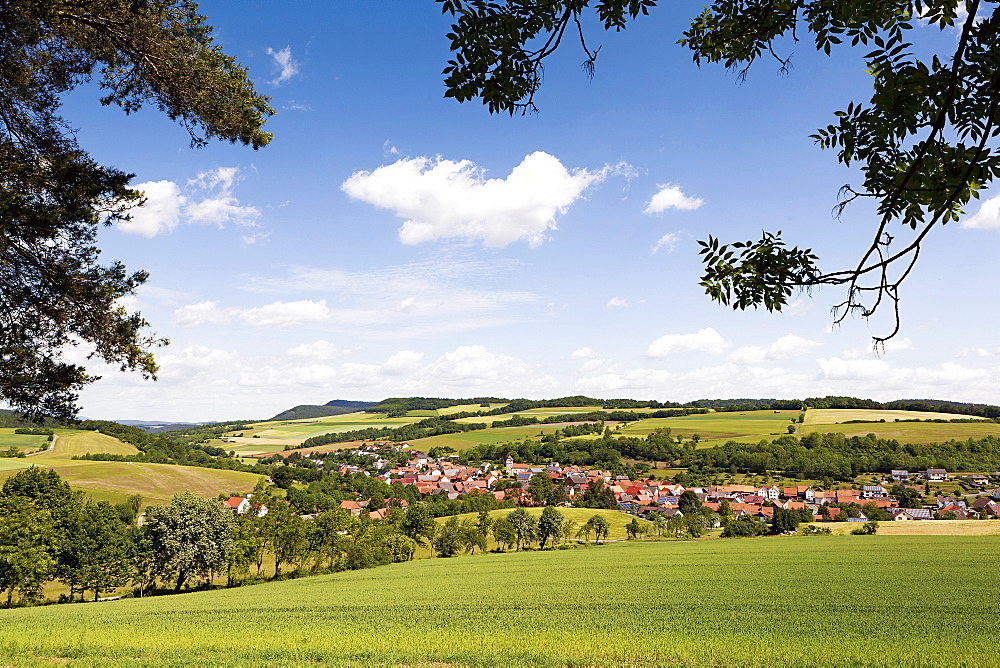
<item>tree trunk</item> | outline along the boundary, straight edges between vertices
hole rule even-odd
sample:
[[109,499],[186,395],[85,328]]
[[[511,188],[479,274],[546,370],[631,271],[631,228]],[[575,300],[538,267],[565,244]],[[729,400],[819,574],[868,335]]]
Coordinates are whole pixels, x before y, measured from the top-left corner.
[[187,575],[185,571],[181,570],[178,575],[178,577],[175,588],[175,593],[179,593],[183,585]]

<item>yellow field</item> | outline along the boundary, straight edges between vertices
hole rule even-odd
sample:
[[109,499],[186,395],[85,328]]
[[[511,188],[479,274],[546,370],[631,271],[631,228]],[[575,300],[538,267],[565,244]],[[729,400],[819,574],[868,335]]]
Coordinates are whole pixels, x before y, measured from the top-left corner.
[[816,425],[837,424],[852,420],[884,420],[888,423],[896,420],[971,419],[985,419],[972,416],[955,414],[917,411],[886,410],[846,409],[808,409],[803,424],[807,426]]
[[[878,535],[921,536],[967,536],[1000,535],[1000,521],[992,520],[931,520],[929,521],[888,521],[879,523]],[[861,523],[834,522],[832,523],[821,523],[817,526],[830,527],[835,534],[849,534],[851,530],[861,526]]]
[[102,453],[127,455],[136,454],[140,451],[133,446],[108,435],[90,431],[82,431],[58,430],[56,434],[54,449],[32,456],[32,462],[41,465],[45,460],[58,459],[62,460],[89,453],[94,454]]

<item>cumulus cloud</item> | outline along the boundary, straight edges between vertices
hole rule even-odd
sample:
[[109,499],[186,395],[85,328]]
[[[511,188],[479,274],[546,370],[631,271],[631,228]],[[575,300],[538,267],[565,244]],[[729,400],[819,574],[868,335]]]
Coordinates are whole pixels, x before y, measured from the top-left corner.
[[652,358],[664,358],[677,353],[697,351],[713,354],[722,354],[731,347],[731,343],[725,339],[715,330],[709,327],[690,334],[670,334],[662,336],[648,345],[646,356]]
[[424,357],[423,353],[418,352],[411,350],[402,350],[390,356],[381,368],[382,372],[388,375],[395,376],[401,376],[414,371],[418,369]]
[[820,345],[820,342],[803,338],[790,333],[773,342],[770,346],[742,346],[731,352],[727,359],[733,362],[741,364],[756,364],[767,361],[785,360],[805,353]]
[[589,347],[584,347],[576,350],[571,353],[571,359],[591,359],[597,357],[597,352]]
[[467,160],[458,161],[424,157],[402,159],[371,171],[358,171],[342,183],[341,189],[352,198],[392,211],[404,221],[399,231],[400,242],[410,245],[446,238],[456,238],[479,241],[488,246],[502,247],[521,240],[534,247],[544,242],[548,231],[556,229],[556,219],[581,197],[588,187],[601,181],[621,167],[609,167],[596,171],[581,169],[567,170],[555,156],[539,151],[528,155],[504,178],[485,178],[485,170]]
[[606,303],[606,308],[627,307],[629,303],[624,298],[614,297]]
[[966,228],[989,229],[996,229],[1000,228],[1000,194],[983,202],[977,213],[963,220],[962,226]]
[[653,195],[643,213],[650,214],[659,214],[669,209],[688,210],[696,210],[704,204],[703,198],[684,195],[679,185],[667,183],[669,184],[658,184],[660,190]]
[[290,46],[284,48],[279,50],[275,50],[269,47],[266,49],[266,53],[272,57],[275,68],[278,73],[276,77],[267,83],[277,86],[283,84],[295,76],[299,71],[299,63],[293,58]]
[[166,180],[140,183],[134,187],[143,192],[146,199],[145,205],[130,210],[131,220],[117,223],[118,229],[131,234],[136,234],[151,238],[162,232],[171,232],[177,227],[180,220],[181,210],[187,200],[176,183]]
[[680,235],[677,233],[667,233],[661,237],[653,247],[650,254],[654,254],[666,247],[667,252],[673,252],[680,240]]
[[135,188],[144,192],[146,199],[145,205],[131,210],[132,220],[118,223],[117,227],[123,232],[145,236],[150,238],[159,234],[173,232],[180,223],[214,225],[220,229],[229,223],[253,228],[261,214],[256,207],[242,205],[232,192],[235,183],[238,179],[239,167],[220,167],[200,174],[188,181],[184,190],[175,182],[165,180],[138,184]]
[[331,316],[331,312],[325,301],[300,300],[291,302],[277,301],[260,307],[244,308],[221,308],[218,301],[207,301],[181,307],[174,312],[174,323],[182,327],[194,327],[204,324],[217,324],[238,321],[247,326],[279,328],[284,328],[328,321]]

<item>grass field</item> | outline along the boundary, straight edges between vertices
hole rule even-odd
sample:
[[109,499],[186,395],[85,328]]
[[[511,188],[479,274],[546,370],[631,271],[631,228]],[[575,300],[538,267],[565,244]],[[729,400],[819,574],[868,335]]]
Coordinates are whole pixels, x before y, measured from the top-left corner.
[[20,449],[36,450],[47,445],[48,436],[42,435],[14,434],[14,428],[0,428],[0,449],[6,450],[12,447]]
[[621,427],[616,433],[625,436],[633,436],[644,437],[651,433],[670,428],[672,435],[689,438],[696,433],[700,435],[700,447],[709,447],[723,444],[728,441],[756,442],[763,438],[773,438],[786,434],[788,425],[800,415],[798,410],[781,411],[765,410],[756,411],[713,413],[701,414],[669,418],[650,418]]
[[408,441],[408,445],[422,451],[426,451],[433,447],[449,446],[460,451],[476,445],[503,443],[526,437],[537,439],[541,433],[552,433],[559,429],[561,425],[531,425],[520,427],[507,427],[441,435]]
[[830,536],[675,542],[616,543],[568,550],[424,560],[366,570],[227,590],[154,598],[0,611],[0,662],[11,665],[106,665],[113,662],[131,665],[512,665],[603,666],[684,664],[689,665],[986,666],[996,662],[996,640],[987,623],[1000,613],[996,592],[996,538],[980,537]]

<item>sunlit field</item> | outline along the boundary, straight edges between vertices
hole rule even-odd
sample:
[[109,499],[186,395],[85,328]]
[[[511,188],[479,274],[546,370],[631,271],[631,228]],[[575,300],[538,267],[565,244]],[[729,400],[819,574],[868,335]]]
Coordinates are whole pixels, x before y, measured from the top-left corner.
[[296,665],[323,663],[362,665],[696,665],[981,666],[995,662],[995,635],[969,619],[993,620],[1000,611],[995,591],[996,539],[992,537],[876,536],[782,537],[735,540],[618,543],[561,550],[424,560],[360,571],[227,590],[154,598],[0,611],[0,659],[11,665],[77,661],[84,665],[123,663],[130,665]]

